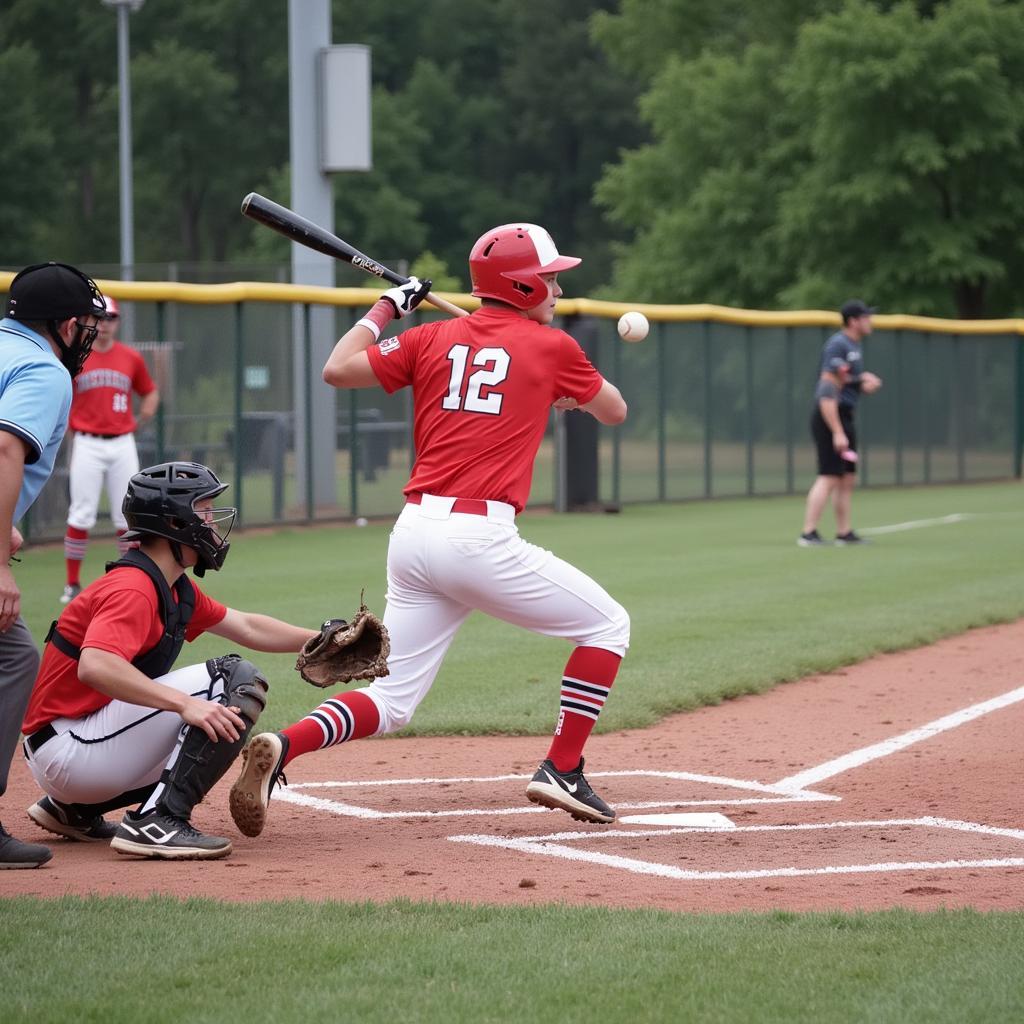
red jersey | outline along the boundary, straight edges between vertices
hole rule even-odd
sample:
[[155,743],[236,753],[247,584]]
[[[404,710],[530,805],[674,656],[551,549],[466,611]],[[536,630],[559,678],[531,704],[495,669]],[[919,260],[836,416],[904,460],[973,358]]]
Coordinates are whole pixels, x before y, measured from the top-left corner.
[[504,501],[520,512],[528,499],[534,461],[549,420],[551,406],[559,397],[573,397],[581,406],[594,399],[604,382],[571,335],[527,319],[514,310],[486,305],[469,316],[416,326],[367,350],[371,366],[386,393],[409,385],[413,386],[415,463],[404,492]]
[[132,391],[141,397],[154,392],[155,386],[141,354],[133,348],[115,340],[109,351],[103,352],[93,350],[88,357],[81,372],[74,380],[74,393],[69,422],[70,429],[94,434],[119,435],[133,432],[136,427],[131,398]]
[[[58,630],[70,643],[83,649],[94,648],[113,653],[129,661],[158,644],[164,631],[156,588],[144,571],[133,567],[118,567],[92,583],[63,611],[58,620]],[[58,717],[80,718],[103,707],[114,699],[82,683],[78,677],[78,663],[51,644],[45,644],[42,660],[23,725],[23,733],[29,735]],[[203,593],[194,580],[195,607],[184,638],[190,642],[224,618],[227,608]]]

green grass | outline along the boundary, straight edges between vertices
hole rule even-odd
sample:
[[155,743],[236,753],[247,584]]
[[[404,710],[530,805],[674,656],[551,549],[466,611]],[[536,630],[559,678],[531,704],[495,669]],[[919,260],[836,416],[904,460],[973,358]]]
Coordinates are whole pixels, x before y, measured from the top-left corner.
[[[302,902],[223,905],[201,901],[66,898],[48,902],[21,897],[0,903],[0,986],[3,1021],[192,1022],[488,1022],[837,1022],[886,1021],[952,1023],[1024,1020],[1021,956],[1024,914],[971,912],[709,916],[557,906],[530,909],[400,902],[385,905]],[[592,573],[631,611],[634,641],[602,720],[602,730],[648,724],[666,713],[717,701],[982,625],[1024,616],[1024,564],[1019,553],[1024,511],[1020,484],[868,491],[854,498],[857,527],[878,526],[966,512],[979,516],[957,524],[879,535],[868,548],[797,549],[802,497],[627,507],[620,516],[523,516],[520,532]],[[237,534],[225,571],[205,577],[210,593],[232,605],[307,623],[354,610],[362,587],[372,608],[382,609],[388,524],[363,529],[328,527]],[[409,732],[550,732],[567,645],[473,615],[462,631]],[[17,569],[27,618],[38,639],[59,609],[63,553],[54,547],[30,549]],[[303,714],[321,696],[299,681],[289,656],[255,655],[272,678],[271,704],[261,724],[274,727]],[[223,642],[208,635],[184,651],[181,664],[224,652]],[[96,541],[86,561],[86,579],[99,574],[110,545]]]
[[[626,507],[620,515],[527,515],[519,521],[522,536],[557,553],[593,575],[630,611],[633,642],[598,730],[645,726],[669,713],[768,689],[778,683],[849,664],[879,653],[925,644],[975,626],[1016,619],[1024,614],[1024,560],[1018,557],[1024,509],[1020,484],[866,491],[855,496],[855,524],[864,528],[965,512],[978,515],[961,523],[880,535],[865,548],[798,549],[794,543],[802,517],[802,499],[795,497]],[[327,617],[353,613],[363,586],[370,607],[383,610],[388,521],[361,528],[337,526],[235,534],[225,570],[205,576],[207,591],[230,605],[312,625]],[[558,680],[569,646],[474,614],[456,639],[434,687],[407,733],[548,733],[556,713]],[[56,546],[29,550],[17,571],[26,618],[38,640],[60,608],[56,601],[62,584],[62,551]],[[272,691],[265,722],[273,728],[307,712],[318,696],[293,673],[291,655],[252,655],[271,677]],[[179,665],[225,653],[225,643],[209,634],[184,649]],[[84,579],[94,578],[112,553],[110,543],[97,540],[89,548]],[[822,530],[832,528],[829,511]]]
[[0,940],[0,973],[6,1022],[104,1021],[156,1024],[242,1021],[306,1024],[310,1021],[447,1022],[529,1021],[589,1024],[593,1022],[765,1021],[794,1022],[928,1021],[934,1024],[1021,1020],[1024,1010],[1020,965],[1024,915],[969,912],[841,914],[745,914],[722,917],[564,907],[520,909],[407,903],[341,905],[331,902],[224,905],[201,901],[64,898],[52,902],[44,915],[35,899],[6,900]]

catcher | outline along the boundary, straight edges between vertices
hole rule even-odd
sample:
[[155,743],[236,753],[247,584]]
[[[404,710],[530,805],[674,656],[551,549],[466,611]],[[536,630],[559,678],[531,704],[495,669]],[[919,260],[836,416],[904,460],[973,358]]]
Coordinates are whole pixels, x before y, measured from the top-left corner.
[[[182,646],[207,630],[237,645],[267,652],[297,651],[321,633],[261,614],[234,610],[210,598],[186,573],[190,567],[196,576],[222,568],[229,549],[227,538],[237,510],[213,505],[228,486],[204,465],[174,461],[145,469],[132,477],[122,506],[130,529],[126,537],[139,543],[69,603],[51,628],[23,727],[25,753],[31,772],[45,795],[28,809],[29,816],[45,830],[80,842],[108,841],[118,853],[165,859],[215,859],[231,853],[230,839],[203,834],[191,824],[191,812],[233,763],[267,701],[268,681],[254,664],[234,653],[172,671]],[[104,812],[129,806],[118,826],[103,819]]]

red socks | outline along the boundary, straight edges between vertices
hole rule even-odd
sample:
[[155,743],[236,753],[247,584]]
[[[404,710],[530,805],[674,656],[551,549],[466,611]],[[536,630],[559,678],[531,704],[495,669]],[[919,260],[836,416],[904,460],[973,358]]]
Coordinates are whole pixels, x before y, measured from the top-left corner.
[[281,731],[289,739],[289,748],[282,767],[302,754],[351,740],[373,735],[379,727],[379,713],[373,701],[364,691],[356,690],[338,694],[328,699],[298,722]]
[[547,756],[560,772],[573,771],[579,764],[584,746],[595,724],[613,683],[621,661],[620,656],[604,649],[589,647],[577,647],[567,662],[562,681],[559,717],[554,736]]
[[71,526],[67,526],[64,542],[64,547],[66,566],[66,583],[70,585],[80,585],[81,562],[84,558],[89,536],[89,531]]

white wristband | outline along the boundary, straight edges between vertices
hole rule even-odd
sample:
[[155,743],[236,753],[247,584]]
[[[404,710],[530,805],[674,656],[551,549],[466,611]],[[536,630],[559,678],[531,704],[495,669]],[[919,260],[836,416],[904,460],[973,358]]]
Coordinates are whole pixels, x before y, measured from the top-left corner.
[[367,328],[372,332],[375,341],[379,339],[381,329],[375,322],[368,318],[363,318],[356,322],[355,326],[361,326]]

